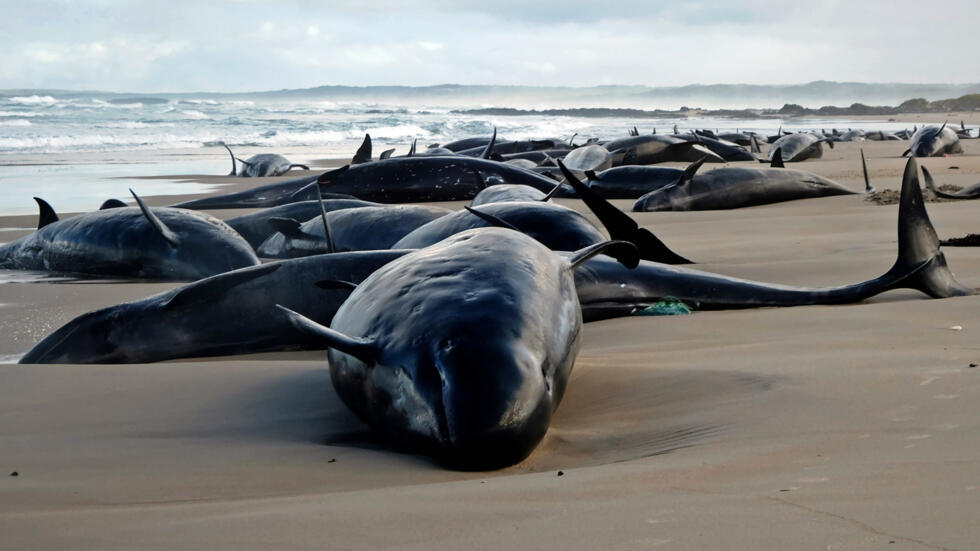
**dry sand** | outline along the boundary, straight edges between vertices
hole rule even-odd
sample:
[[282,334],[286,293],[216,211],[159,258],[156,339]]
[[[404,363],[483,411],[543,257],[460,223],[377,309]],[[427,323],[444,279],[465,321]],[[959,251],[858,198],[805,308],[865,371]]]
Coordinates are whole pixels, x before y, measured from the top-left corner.
[[[690,316],[619,319],[589,324],[567,394],[543,443],[523,464],[489,474],[446,471],[423,458],[393,452],[377,441],[344,409],[333,392],[322,351],[121,366],[0,366],[0,549],[613,549],[974,549],[980,541],[977,508],[980,503],[980,367],[980,296],[935,301],[908,290],[894,291],[861,304],[696,313]],[[636,218],[702,269],[785,284],[834,285],[872,278],[888,269],[895,258],[897,206],[875,206],[858,195],[800,201],[732,211],[637,214]],[[22,353],[53,328],[84,312],[173,287],[171,283],[0,283],[0,356]],[[822,159],[797,165],[862,190],[858,148],[864,147],[878,189],[898,189],[905,142],[840,144]],[[980,201],[928,204],[929,212],[941,238],[980,231]],[[965,155],[923,160],[940,182],[966,186],[980,181],[980,140],[970,140]],[[950,264],[963,284],[980,288],[980,248],[946,249]],[[30,227],[34,217],[6,217],[0,227]],[[27,231],[0,232],[2,242]]]

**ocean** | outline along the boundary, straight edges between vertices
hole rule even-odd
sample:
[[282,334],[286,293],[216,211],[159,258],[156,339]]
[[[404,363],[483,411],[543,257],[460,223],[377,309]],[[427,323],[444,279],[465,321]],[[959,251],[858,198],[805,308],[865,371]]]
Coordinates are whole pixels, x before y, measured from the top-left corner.
[[[475,102],[438,105],[413,98],[403,104],[271,97],[267,94],[192,97],[164,95],[121,97],[117,94],[71,92],[57,95],[40,91],[19,91],[18,95],[0,95],[0,214],[24,214],[36,211],[31,196],[44,194],[58,209],[94,209],[104,197],[127,198],[128,188],[138,183],[139,193],[161,195],[207,191],[206,187],[164,180],[132,180],[137,176],[176,174],[225,174],[229,169],[226,156],[218,146],[221,141],[254,154],[257,148],[273,152],[289,148],[314,148],[319,158],[350,155],[368,132],[376,143],[405,152],[412,140],[418,138],[420,147],[475,135],[488,135],[495,127],[505,139],[550,138],[570,139],[577,132],[579,142],[589,137],[612,138],[624,135],[627,129],[637,125],[641,132],[670,132],[675,123],[682,132],[693,128],[744,129],[774,134],[780,126],[789,130],[861,128],[896,130],[910,126],[901,122],[804,119],[663,118],[659,119],[603,118],[537,115],[491,116],[460,113],[461,108],[526,107]],[[167,154],[175,150],[214,148],[214,161],[194,160]],[[136,165],[126,163],[125,151],[160,153],[158,161]],[[81,164],[72,163],[72,153],[100,153],[113,162]]]

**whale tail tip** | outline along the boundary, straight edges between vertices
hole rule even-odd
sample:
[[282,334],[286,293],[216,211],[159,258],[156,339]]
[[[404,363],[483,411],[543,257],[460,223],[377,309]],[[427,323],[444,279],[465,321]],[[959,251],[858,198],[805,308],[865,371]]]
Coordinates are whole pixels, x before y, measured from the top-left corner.
[[940,248],[938,236],[926,212],[918,175],[918,164],[913,156],[907,163],[903,177],[898,222],[898,258],[890,271],[893,275],[906,274],[894,287],[917,289],[934,298],[946,298],[956,296],[974,295],[975,291],[958,282],[949,268],[944,255]]

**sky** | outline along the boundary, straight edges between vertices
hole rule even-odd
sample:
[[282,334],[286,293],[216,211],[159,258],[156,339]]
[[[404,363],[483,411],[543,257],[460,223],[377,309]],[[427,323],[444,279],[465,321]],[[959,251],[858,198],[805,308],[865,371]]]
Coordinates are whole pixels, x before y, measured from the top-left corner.
[[133,92],[250,91],[302,88],[324,85],[430,85],[447,83],[570,86],[617,84],[672,86],[700,83],[790,84],[821,80],[872,82],[953,83],[980,82],[980,64],[976,45],[980,37],[980,3],[976,0],[910,1],[906,0],[790,1],[760,0],[652,0],[578,1],[495,0],[488,2],[436,0],[361,1],[265,0],[200,0],[134,1],[112,0],[0,0],[0,89],[23,88],[90,89]]

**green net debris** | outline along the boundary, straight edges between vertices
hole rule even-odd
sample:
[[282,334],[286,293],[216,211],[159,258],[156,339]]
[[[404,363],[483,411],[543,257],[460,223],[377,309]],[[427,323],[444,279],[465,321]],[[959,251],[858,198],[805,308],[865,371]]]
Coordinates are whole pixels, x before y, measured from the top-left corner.
[[680,300],[673,297],[665,297],[660,300],[641,310],[634,313],[634,315],[641,316],[658,316],[685,315],[693,313],[694,309]]

